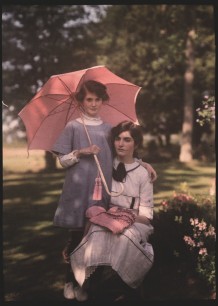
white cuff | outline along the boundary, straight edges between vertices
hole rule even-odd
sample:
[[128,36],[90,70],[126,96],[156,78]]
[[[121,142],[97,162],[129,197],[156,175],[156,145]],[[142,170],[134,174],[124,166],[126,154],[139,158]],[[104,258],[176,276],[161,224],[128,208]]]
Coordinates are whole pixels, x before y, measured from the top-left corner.
[[148,218],[150,220],[154,219],[153,218],[153,208],[148,206],[147,207],[143,206],[139,206],[139,214],[140,216],[144,216]]
[[74,165],[75,163],[79,162],[79,159],[75,156],[75,152],[77,152],[77,150],[75,150],[69,153],[70,154],[63,155],[59,155],[58,158],[60,163],[63,168],[67,168]]

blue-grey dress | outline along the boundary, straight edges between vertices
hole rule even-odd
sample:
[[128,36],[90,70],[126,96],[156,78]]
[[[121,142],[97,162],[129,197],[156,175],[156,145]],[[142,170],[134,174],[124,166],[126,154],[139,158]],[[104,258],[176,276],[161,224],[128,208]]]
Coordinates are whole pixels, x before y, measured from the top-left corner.
[[[74,229],[83,229],[85,222],[85,212],[87,208],[93,205],[99,205],[108,208],[110,196],[106,192],[104,187],[102,184],[102,200],[98,201],[92,199],[95,182],[95,179],[98,173],[97,166],[93,155],[81,156],[79,162],[68,168],[66,168],[66,173],[62,191],[54,218],[54,225],[65,228]],[[110,138],[111,125],[107,123],[103,123],[99,125],[86,125],[89,134],[91,139],[92,143],[100,147],[101,149],[97,156],[106,180],[109,190],[111,189],[112,171],[112,156]],[[51,150],[61,154],[68,154],[74,150],[78,150],[90,146],[83,124],[75,120],[68,123]]]

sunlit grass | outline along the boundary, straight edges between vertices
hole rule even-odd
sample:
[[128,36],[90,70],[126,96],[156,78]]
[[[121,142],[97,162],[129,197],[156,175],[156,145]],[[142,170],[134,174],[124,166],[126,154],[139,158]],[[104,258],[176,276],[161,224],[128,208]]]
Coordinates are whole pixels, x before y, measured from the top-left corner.
[[[154,185],[154,194],[155,200],[168,195],[170,196],[173,190],[177,189],[179,184],[186,181],[190,188],[190,191],[197,193],[204,194],[208,193],[211,183],[212,178],[216,175],[215,163],[210,163],[210,164],[199,162],[195,160],[192,163],[184,164],[173,162],[151,164],[158,173],[158,178]],[[45,160],[44,158],[45,152],[40,150],[29,150],[29,157],[27,157],[27,151],[25,146],[10,147],[7,146],[3,148],[3,167],[4,173],[3,177],[4,181],[7,181],[7,186],[11,186],[19,185],[22,180],[28,179],[30,183],[35,184],[36,177],[35,179],[34,173],[38,172],[44,169],[45,165]],[[49,184],[56,184],[56,180],[60,180],[60,174],[58,173],[47,174],[47,176],[50,180]],[[58,190],[49,190],[46,194],[54,196],[61,192]],[[170,190],[164,186],[166,185],[170,185]],[[58,170],[61,168],[57,161]]]
[[48,221],[43,221],[45,222],[39,222],[34,225],[33,223],[32,227],[30,226],[25,226],[24,225],[23,230],[27,230],[28,231],[32,229],[37,230],[35,231],[43,230],[51,226],[52,224],[52,223]]
[[44,168],[45,164],[43,156],[43,151],[38,151],[34,152],[34,154],[28,157],[27,154],[23,148],[15,148],[12,152],[12,149],[3,149],[3,169],[12,172],[25,172],[30,171],[34,172]]
[[[5,146],[4,144],[3,149],[3,170],[10,173],[15,173],[20,172],[18,173],[33,172],[37,172],[44,169],[45,167],[45,152],[41,150],[30,150],[28,153],[26,146],[24,145],[19,145],[12,147],[7,145]],[[58,162],[57,164],[57,168],[61,168],[61,167]]]
[[216,170],[215,163],[206,163],[195,161],[191,162],[193,163],[183,164],[178,162],[155,164],[151,165],[156,169],[158,175],[158,179],[154,184],[154,195],[155,203],[157,203],[164,198],[172,196],[173,192],[179,189],[182,183],[187,183],[188,188],[190,193],[202,195],[208,195],[212,182],[216,175]]

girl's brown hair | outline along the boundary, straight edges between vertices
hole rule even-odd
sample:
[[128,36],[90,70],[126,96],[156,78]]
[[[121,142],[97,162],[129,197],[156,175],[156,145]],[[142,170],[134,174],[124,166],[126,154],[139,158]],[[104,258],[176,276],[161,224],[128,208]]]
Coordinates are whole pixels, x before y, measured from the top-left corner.
[[104,101],[108,101],[109,100],[109,96],[107,92],[107,87],[103,84],[99,82],[93,80],[89,80],[85,82],[84,82],[81,87],[79,91],[75,94],[76,100],[82,103],[87,93],[87,91],[92,93],[96,94],[96,96]]
[[[113,152],[115,156],[114,142],[116,137],[120,134],[125,131],[129,131],[132,138],[133,138],[136,148],[137,149],[141,148],[143,144],[143,135],[141,127],[137,125],[130,121],[122,121],[116,126],[111,129],[111,136],[113,151]],[[137,153],[135,149],[133,156],[136,157],[137,157]]]

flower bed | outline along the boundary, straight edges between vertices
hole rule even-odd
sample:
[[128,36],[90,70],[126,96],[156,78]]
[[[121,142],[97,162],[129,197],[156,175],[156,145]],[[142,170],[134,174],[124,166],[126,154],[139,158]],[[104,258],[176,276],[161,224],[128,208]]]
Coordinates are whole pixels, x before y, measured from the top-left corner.
[[215,273],[215,244],[216,240],[215,219],[215,196],[196,196],[192,195],[188,192],[187,185],[183,185],[183,189],[174,192],[173,196],[162,201],[159,211],[155,214],[153,223],[155,232],[152,237],[152,243],[154,247],[156,265],[163,266],[170,264],[175,264],[179,271],[183,270],[184,273],[195,275],[204,283],[209,292],[216,292]]

